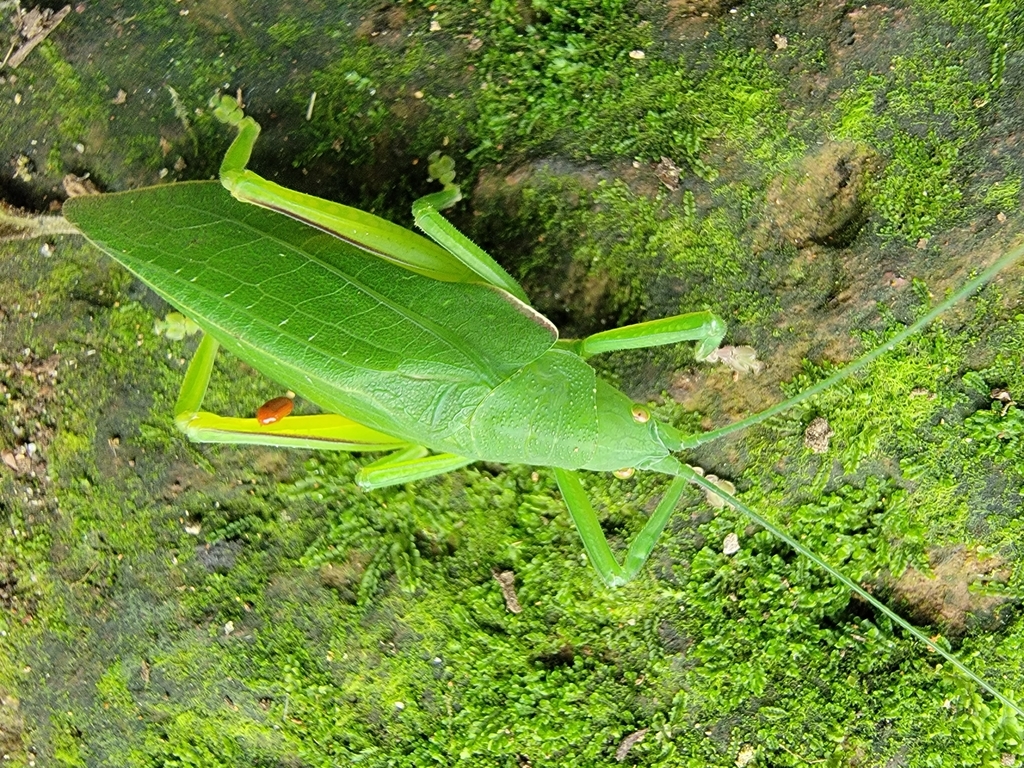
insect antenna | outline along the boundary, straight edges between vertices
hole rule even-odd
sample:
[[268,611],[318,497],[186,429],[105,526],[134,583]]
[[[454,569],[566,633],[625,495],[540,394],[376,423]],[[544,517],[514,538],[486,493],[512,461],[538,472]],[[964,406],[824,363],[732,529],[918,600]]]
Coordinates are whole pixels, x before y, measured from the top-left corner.
[[1019,715],[1024,718],[1024,709],[979,676],[948,651],[919,629],[903,618],[846,575],[836,569],[783,530],[742,502],[720,485],[702,476],[684,464],[681,476],[710,493],[716,495],[819,567],[879,612],[943,658],[965,676]]
[[909,338],[917,334],[938,317],[988,283],[1001,272],[1024,256],[1024,246],[1019,246],[1000,258],[995,263],[972,279],[913,323],[885,342],[821,381],[765,410],[720,428],[683,438],[681,449],[686,450],[763,422],[819,394],[864,368]]

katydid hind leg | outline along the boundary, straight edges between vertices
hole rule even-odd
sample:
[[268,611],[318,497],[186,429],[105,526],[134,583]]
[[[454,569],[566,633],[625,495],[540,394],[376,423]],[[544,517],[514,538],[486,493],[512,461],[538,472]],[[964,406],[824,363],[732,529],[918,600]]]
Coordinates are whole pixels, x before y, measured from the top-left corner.
[[262,178],[246,168],[260,133],[260,126],[252,117],[246,116],[233,97],[223,95],[210,100],[215,119],[238,128],[238,133],[226,153],[220,169],[220,178],[225,187],[239,200],[271,209],[305,222],[403,267],[438,280],[454,282],[482,282],[500,287],[529,305],[529,300],[522,288],[493,258],[459,231],[438,212],[462,199],[457,185],[447,184],[445,190],[418,199],[413,205],[414,221],[434,242],[367,212],[293,191]]
[[215,96],[210,103],[215,119],[238,129],[238,133],[227,150],[220,166],[221,179],[246,171],[252,152],[261,130],[259,125],[252,117],[246,116],[236,100],[229,96]]
[[492,257],[449,222],[440,212],[462,198],[459,188],[453,185],[445,190],[427,195],[414,201],[412,208],[415,224],[432,239],[470,269],[481,281],[505,290],[526,304],[530,303],[524,289]]
[[480,280],[479,276],[455,254],[414,232],[368,212],[292,190],[263,178],[247,168],[254,145],[260,134],[260,127],[254,119],[245,115],[231,96],[219,96],[210,101],[215,119],[238,128],[238,133],[226,153],[220,169],[220,179],[223,186],[239,201],[273,210],[321,230],[377,257],[419,274],[444,282],[470,282]]

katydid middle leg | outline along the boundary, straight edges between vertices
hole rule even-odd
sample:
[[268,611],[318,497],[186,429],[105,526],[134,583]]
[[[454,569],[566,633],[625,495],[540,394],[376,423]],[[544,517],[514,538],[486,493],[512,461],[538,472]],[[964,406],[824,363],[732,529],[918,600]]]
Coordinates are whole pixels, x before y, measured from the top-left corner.
[[412,446],[388,455],[362,468],[356,476],[356,482],[363,490],[373,490],[395,485],[418,481],[450,472],[472,463],[475,460],[449,453],[429,454],[427,448],[420,446]]

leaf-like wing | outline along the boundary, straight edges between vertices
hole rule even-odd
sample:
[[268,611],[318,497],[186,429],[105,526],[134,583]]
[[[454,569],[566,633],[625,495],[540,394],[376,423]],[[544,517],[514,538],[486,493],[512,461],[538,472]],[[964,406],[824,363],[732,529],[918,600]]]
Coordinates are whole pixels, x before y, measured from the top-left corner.
[[[558,334],[548,320],[506,293],[488,286],[438,282],[405,270],[317,230],[270,211],[235,201],[217,182],[189,182],[115,194],[71,199],[65,206],[65,216],[92,241],[247,363],[327,410],[340,412],[373,428],[431,447],[449,447],[463,431],[473,408],[498,384],[550,348]],[[420,237],[410,232],[410,248]]]

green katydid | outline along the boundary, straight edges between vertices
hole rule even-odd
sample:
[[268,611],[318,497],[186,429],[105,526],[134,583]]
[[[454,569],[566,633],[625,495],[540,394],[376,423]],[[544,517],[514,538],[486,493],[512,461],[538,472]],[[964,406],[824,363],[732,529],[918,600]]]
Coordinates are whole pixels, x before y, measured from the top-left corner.
[[[727,328],[711,311],[684,314],[606,331],[578,340],[562,340],[551,322],[531,308],[521,286],[500,266],[438,213],[461,198],[453,184],[414,203],[415,222],[432,240],[371,214],[293,191],[265,180],[246,168],[260,128],[229,96],[212,102],[215,117],[239,130],[221,165],[220,182],[188,183],[68,201],[64,214],[90,239],[197,324],[205,332],[188,369],[174,413],[177,425],[191,440],[331,450],[389,452],[360,471],[356,480],[366,490],[421,480],[482,460],[551,467],[591,563],[607,586],[620,586],[636,576],[655,546],[687,484],[692,483],[724,500],[804,555],[1023,717],[1024,711],[918,629],[723,488],[677,459],[674,454],[763,421],[837,383],[918,331],[1023,255],[1024,247],[1007,254],[890,341],[802,393],[739,422],[703,434],[688,435],[651,417],[647,409],[598,377],[586,359],[603,352],[694,341],[697,361],[714,360]],[[634,470],[661,472],[674,480],[619,564],[576,472]],[[274,403],[260,419],[224,417],[200,410],[219,346],[320,407],[322,415],[288,416],[286,404]],[[159,245],[147,244],[157,229]],[[155,205],[161,216],[145,216]]]

